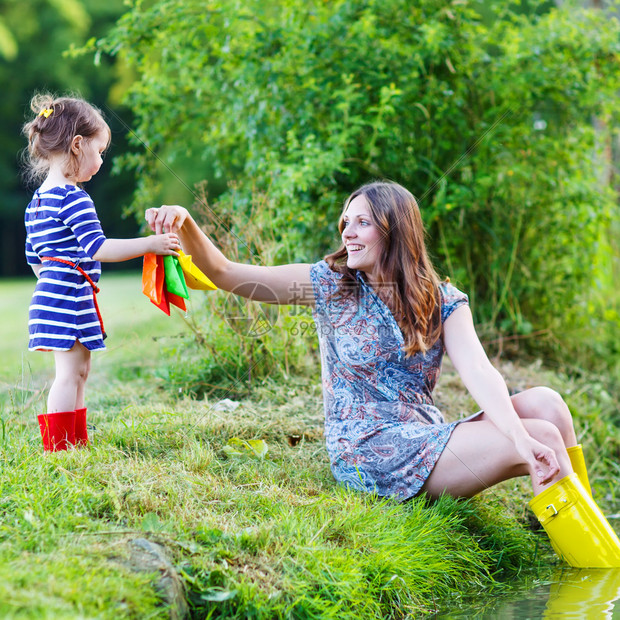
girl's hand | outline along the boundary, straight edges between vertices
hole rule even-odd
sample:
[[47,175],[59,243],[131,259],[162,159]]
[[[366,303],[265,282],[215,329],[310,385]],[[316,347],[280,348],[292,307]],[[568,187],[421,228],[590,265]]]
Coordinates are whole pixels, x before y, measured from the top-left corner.
[[182,249],[177,233],[165,233],[163,234],[158,234],[146,238],[150,241],[151,248],[150,252],[160,255],[169,255],[178,256],[178,250]]
[[151,208],[146,210],[145,217],[151,229],[158,235],[164,232],[175,233],[179,231],[189,214],[186,208],[176,205],[163,205],[159,208]]
[[531,437],[528,437],[524,439],[516,442],[516,448],[521,457],[525,460],[532,476],[539,484],[546,484],[552,481],[555,476],[559,473],[560,467],[554,451],[542,443]]

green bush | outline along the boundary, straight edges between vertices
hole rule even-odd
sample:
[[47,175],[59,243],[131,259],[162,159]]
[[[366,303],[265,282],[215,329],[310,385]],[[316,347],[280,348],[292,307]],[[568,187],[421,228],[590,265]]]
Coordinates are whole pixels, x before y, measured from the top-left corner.
[[[186,320],[189,330],[164,350],[164,364],[160,365],[159,372],[166,388],[179,395],[191,395],[197,398],[208,396],[238,398],[248,394],[259,382],[267,378],[286,381],[293,373],[316,375],[318,367],[318,348],[310,309],[306,307],[282,306],[255,303],[224,291],[207,292]],[[235,202],[232,197],[209,206],[205,193],[199,189],[200,199],[195,206],[194,213],[210,236],[215,240],[229,258],[240,261],[252,260],[261,264],[272,264],[274,255],[279,251],[279,244],[274,238],[268,199],[255,196],[256,202],[248,217],[235,208]],[[213,212],[219,215],[214,221],[209,219]]]
[[170,169],[187,184],[207,177],[215,194],[223,191],[235,196],[235,209],[248,216],[256,189],[268,192],[276,261],[313,260],[336,243],[335,224],[342,200],[355,186],[375,178],[391,178],[409,187],[419,198],[440,269],[469,292],[477,320],[506,344],[523,343],[535,351],[581,353],[589,363],[619,354],[613,335],[619,324],[613,255],[612,221],[618,218],[608,153],[620,109],[617,93],[618,21],[602,10],[587,10],[567,1],[559,9],[546,2],[415,0],[320,0],[230,1],[170,0],[135,4],[108,37],[94,44],[97,51],[121,56],[139,76],[125,98],[135,114],[134,152],[116,163],[139,172],[134,210],[180,193]]

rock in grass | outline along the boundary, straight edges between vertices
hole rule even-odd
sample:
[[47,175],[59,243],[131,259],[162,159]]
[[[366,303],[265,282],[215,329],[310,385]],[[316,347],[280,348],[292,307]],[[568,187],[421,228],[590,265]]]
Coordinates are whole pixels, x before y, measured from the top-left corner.
[[231,400],[227,398],[217,402],[213,406],[213,410],[218,412],[222,411],[223,412],[228,412],[236,410],[239,406],[240,402]]
[[139,538],[128,541],[129,558],[126,563],[130,569],[138,572],[159,573],[160,576],[155,585],[156,589],[169,609],[169,616],[171,620],[182,620],[189,617],[189,610],[182,581],[167,555],[165,548],[161,545],[143,538]]

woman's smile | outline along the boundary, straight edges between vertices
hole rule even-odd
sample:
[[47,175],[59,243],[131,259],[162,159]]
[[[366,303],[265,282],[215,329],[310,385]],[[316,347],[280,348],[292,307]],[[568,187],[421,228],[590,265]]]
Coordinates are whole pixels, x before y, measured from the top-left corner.
[[359,251],[364,249],[364,246],[359,245],[355,244],[350,244],[348,245],[347,246],[347,251],[350,253]]
[[361,195],[353,199],[349,204],[343,216],[342,240],[347,250],[347,267],[365,272],[368,279],[372,282],[379,266],[383,245],[380,232],[371,215],[370,207],[365,197]]

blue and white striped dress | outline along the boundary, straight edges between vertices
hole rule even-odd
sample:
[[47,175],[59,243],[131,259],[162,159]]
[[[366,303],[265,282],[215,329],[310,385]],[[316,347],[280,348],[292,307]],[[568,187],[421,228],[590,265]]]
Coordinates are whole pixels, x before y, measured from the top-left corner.
[[97,283],[101,273],[101,264],[92,258],[106,239],[102,230],[92,199],[84,190],[69,184],[62,187],[55,187],[42,191],[37,189],[25,212],[27,262],[32,265],[42,264],[38,281],[29,308],[29,350],[51,350],[62,351],[71,349],[77,340],[89,350],[104,350],[103,334],[94,304],[92,287],[78,270],[62,263],[50,261],[41,261],[41,257],[54,257],[75,262]]

